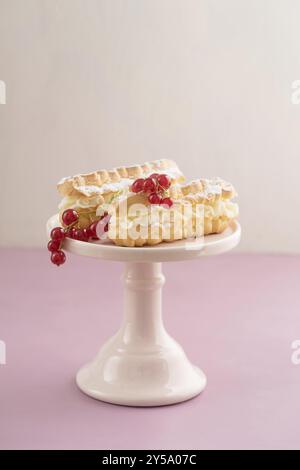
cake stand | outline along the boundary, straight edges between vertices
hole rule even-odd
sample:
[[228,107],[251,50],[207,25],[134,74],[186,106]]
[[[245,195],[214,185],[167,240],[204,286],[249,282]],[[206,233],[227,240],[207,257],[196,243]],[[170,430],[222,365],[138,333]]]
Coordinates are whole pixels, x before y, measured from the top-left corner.
[[[156,406],[172,404],[187,400],[199,394],[206,387],[206,377],[201,370],[190,363],[182,348],[166,331],[162,321],[162,287],[165,281],[162,271],[162,262],[190,260],[226,252],[235,247],[240,240],[241,230],[239,223],[234,220],[227,229],[221,234],[207,236],[199,239],[165,243],[152,247],[135,248],[119,247],[108,241],[90,243],[67,239],[64,244],[64,250],[77,254],[106,260],[124,262],[123,288],[124,292],[124,309],[123,320],[119,331],[104,344],[94,360],[80,369],[76,377],[77,386],[86,394],[96,399],[116,404],[132,406]],[[57,215],[50,218],[47,224],[48,234],[54,226],[59,225]]]

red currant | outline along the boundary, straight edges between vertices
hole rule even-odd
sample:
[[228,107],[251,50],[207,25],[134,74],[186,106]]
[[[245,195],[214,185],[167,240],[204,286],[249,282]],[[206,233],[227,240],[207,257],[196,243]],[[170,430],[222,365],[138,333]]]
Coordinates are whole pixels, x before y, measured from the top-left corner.
[[146,181],[142,178],[138,178],[140,179],[135,180],[131,187],[132,192],[136,193],[141,192],[144,188],[144,181]]
[[74,236],[76,229],[77,228],[73,227],[66,232],[66,237],[73,239],[74,239]]
[[61,227],[56,227],[54,228],[53,228],[50,235],[52,240],[62,241],[65,237],[66,235],[64,231]]
[[144,191],[147,192],[151,192],[151,193],[155,191],[157,185],[156,180],[155,180],[151,178],[146,178],[144,184]]
[[89,238],[98,239],[97,232],[97,226],[99,221],[95,221],[88,227],[87,231],[89,236]]
[[160,204],[162,199],[160,195],[156,193],[152,193],[148,196],[148,200],[150,204]]
[[149,178],[156,180],[157,180],[157,179],[159,175],[159,173],[154,173],[150,175]]
[[87,228],[82,229],[83,231],[83,241],[88,241],[89,239],[89,232]]
[[82,235],[83,239],[82,241],[88,241],[89,239],[89,232],[87,228],[83,228],[85,229],[82,229],[82,233],[83,231]]
[[81,228],[74,230],[73,237],[74,239],[80,241],[88,241],[89,237],[86,229],[79,229]]
[[92,233],[90,229],[90,226],[86,228],[86,232],[88,239],[92,238]]
[[54,252],[59,250],[61,242],[59,241],[61,240],[50,240],[48,243],[47,247],[50,252]]
[[60,250],[53,252],[51,255],[51,262],[56,265],[58,266],[64,263],[66,259],[65,253],[61,250]]
[[164,174],[162,174],[158,176],[157,181],[158,179],[158,184],[164,189],[168,189],[170,186],[171,182],[168,176]]
[[68,226],[76,222],[77,222],[79,217],[77,212],[75,210],[71,209],[68,209],[64,211],[62,215],[62,220],[65,225]]
[[162,205],[169,207],[169,208],[172,207],[173,203],[174,202],[170,199],[172,198],[167,197],[165,198],[163,198],[161,202],[161,206]]

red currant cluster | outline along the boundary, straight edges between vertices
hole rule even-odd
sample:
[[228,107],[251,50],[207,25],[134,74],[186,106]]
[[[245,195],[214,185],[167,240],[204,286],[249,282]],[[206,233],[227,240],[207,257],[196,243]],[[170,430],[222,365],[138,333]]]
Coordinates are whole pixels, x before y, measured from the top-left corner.
[[86,228],[75,228],[79,218],[78,213],[72,209],[66,209],[62,215],[62,220],[66,228],[58,227],[53,228],[50,235],[51,239],[48,243],[47,247],[51,254],[51,262],[58,266],[64,263],[66,259],[65,253],[61,249],[64,239],[69,238],[76,240],[88,242],[90,239],[97,240],[99,239],[97,232],[99,233],[99,229],[98,224],[104,223],[101,232],[108,232],[107,212],[102,216],[100,220],[95,221]]
[[140,178],[134,181],[131,187],[132,192],[137,193],[143,192],[148,194],[148,200],[150,204],[160,205],[164,205],[170,208],[174,204],[170,197],[164,197],[165,191],[170,187],[171,183],[170,178],[165,174],[152,173],[149,177],[145,178]]

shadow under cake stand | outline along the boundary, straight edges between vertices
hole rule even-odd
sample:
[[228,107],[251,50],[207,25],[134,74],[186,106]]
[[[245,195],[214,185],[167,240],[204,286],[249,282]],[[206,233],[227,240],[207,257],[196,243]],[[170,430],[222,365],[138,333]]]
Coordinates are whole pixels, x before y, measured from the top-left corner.
[[[86,394],[96,399],[115,404],[134,406],[156,406],[172,404],[187,400],[199,394],[206,387],[206,376],[199,368],[191,364],[182,348],[166,331],[162,321],[162,287],[165,281],[162,271],[161,262],[190,260],[206,256],[221,254],[234,248],[239,242],[241,234],[239,222],[233,221],[222,234],[216,234],[193,240],[185,240],[148,247],[119,247],[108,241],[90,243],[67,239],[64,244],[64,250],[75,254],[113,261],[124,262],[125,268],[123,277],[124,293],[124,310],[123,321],[118,332],[105,343],[94,360],[81,368],[77,373],[76,380],[78,387]],[[54,226],[60,225],[56,214],[48,220],[47,227],[49,233]]]

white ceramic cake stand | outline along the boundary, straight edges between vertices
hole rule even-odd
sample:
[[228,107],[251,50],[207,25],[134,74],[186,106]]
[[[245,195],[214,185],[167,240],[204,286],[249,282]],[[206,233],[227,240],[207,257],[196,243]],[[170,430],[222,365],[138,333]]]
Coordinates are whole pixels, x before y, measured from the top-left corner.
[[[180,345],[166,332],[162,320],[162,287],[165,281],[162,271],[161,262],[191,260],[206,255],[214,255],[223,253],[235,247],[239,243],[241,232],[240,225],[234,221],[226,231],[219,235],[211,235],[199,240],[164,243],[154,247],[133,248],[117,247],[110,242],[100,243],[89,243],[67,239],[64,246],[65,250],[76,254],[114,261],[124,262],[125,266],[123,279],[124,289],[124,317],[119,331],[104,344],[94,360],[80,369],[76,378],[77,385],[86,394],[99,400],[116,404],[134,406],[155,406],[173,404],[187,400],[199,394],[206,387],[206,377],[200,369],[191,364]],[[49,219],[47,226],[48,232],[59,223],[57,215]]]

